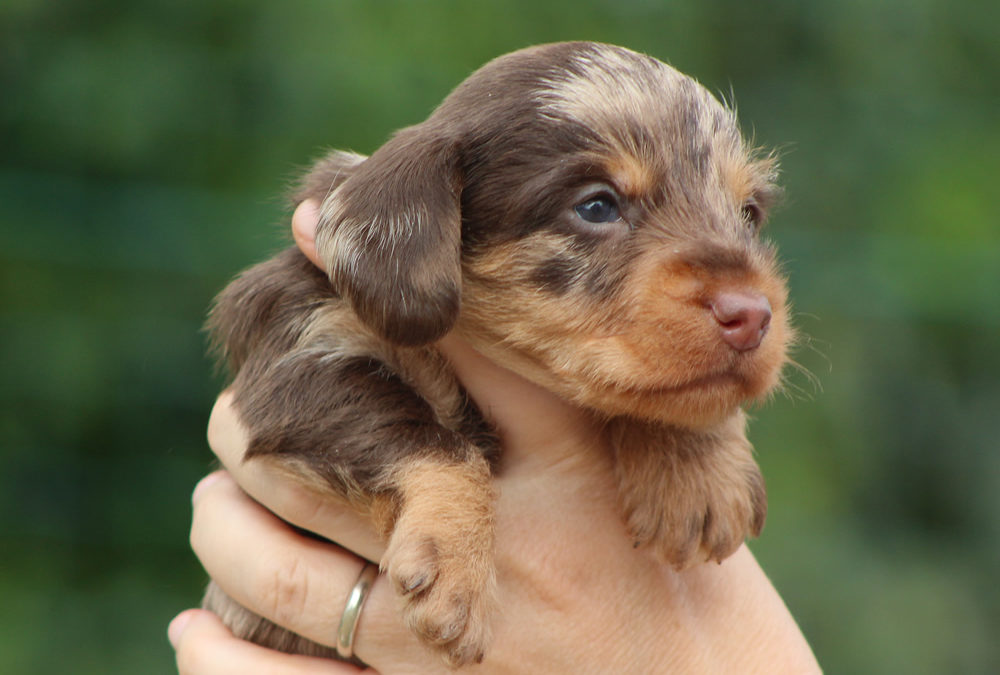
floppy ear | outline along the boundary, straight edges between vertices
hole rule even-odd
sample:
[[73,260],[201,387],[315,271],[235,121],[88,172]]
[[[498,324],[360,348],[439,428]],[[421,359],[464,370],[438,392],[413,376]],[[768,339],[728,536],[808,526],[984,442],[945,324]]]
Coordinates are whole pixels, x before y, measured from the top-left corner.
[[449,138],[425,124],[402,130],[364,162],[356,166],[348,179],[325,200],[317,233],[317,249],[337,291],[350,302],[360,319],[382,336],[398,344],[415,345],[430,342],[444,335],[456,321],[460,302],[461,280],[461,244],[460,181],[456,146]]

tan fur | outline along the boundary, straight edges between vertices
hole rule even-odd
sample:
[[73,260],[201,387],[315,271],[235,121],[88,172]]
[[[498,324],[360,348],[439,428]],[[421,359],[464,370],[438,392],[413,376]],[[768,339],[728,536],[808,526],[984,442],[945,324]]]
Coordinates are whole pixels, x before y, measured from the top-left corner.
[[607,173],[615,177],[615,183],[621,187],[624,195],[635,198],[640,198],[654,191],[657,179],[656,173],[645,163],[630,154],[618,154],[605,160],[605,166]]
[[[680,569],[707,559],[720,562],[736,550],[748,534],[759,535],[766,513],[766,497],[763,481],[743,432],[743,415],[736,415],[709,432],[710,443],[703,437],[677,430],[616,422],[611,424],[609,430],[615,450],[621,508],[636,545],[650,545],[661,558]],[[662,478],[655,481],[648,479],[651,474]]]
[[[455,665],[483,660],[484,646],[489,640],[489,617],[495,607],[495,573],[493,565],[494,532],[493,493],[489,466],[482,460],[458,464],[445,464],[430,459],[415,461],[399,469],[392,479],[400,498],[392,526],[377,523],[379,529],[393,531],[381,566],[395,586],[402,600],[404,621],[421,639],[445,649],[449,662]],[[463,510],[455,510],[454,504],[463,504]]]

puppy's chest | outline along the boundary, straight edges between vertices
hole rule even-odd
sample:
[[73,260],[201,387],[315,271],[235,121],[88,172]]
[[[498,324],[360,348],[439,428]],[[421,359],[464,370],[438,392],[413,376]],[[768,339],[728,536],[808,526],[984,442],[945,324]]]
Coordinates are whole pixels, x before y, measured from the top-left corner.
[[347,362],[357,359],[369,359],[378,364],[387,376],[395,376],[429,405],[437,423],[451,431],[459,431],[467,425],[469,409],[465,395],[456,378],[450,365],[434,346],[408,347],[396,346],[374,335],[358,318],[342,300],[334,300],[315,310],[299,341],[296,351],[305,352],[319,349],[327,358]]

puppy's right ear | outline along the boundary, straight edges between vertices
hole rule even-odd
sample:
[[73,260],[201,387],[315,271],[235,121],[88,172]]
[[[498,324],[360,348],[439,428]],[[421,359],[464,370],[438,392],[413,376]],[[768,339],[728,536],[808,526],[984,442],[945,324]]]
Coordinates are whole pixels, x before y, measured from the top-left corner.
[[402,130],[352,171],[350,176],[324,201],[316,237],[318,253],[337,291],[348,300],[359,318],[384,338],[399,344],[413,345],[427,343],[444,335],[455,322],[459,309],[461,285],[461,232],[459,156],[456,145],[447,134],[428,123]]

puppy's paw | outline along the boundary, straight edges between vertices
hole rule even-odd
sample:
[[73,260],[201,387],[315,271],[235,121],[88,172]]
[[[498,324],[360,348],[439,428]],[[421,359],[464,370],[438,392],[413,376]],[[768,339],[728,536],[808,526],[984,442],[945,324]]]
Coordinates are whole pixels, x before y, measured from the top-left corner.
[[453,534],[397,529],[391,537],[384,564],[387,572],[403,602],[404,623],[424,642],[441,653],[449,666],[456,667],[482,661],[490,639],[489,620],[494,607],[494,574],[491,557],[486,551],[470,552],[468,542],[457,542]]
[[679,570],[710,560],[721,562],[735,552],[747,537],[759,535],[766,515],[766,494],[762,477],[755,465],[743,467],[739,475],[721,481],[717,475],[693,474],[682,481],[670,480],[657,501],[651,500],[633,506],[628,515],[629,530],[639,545],[649,545],[658,558]]
[[759,534],[765,520],[767,499],[763,479],[752,455],[752,448],[742,435],[742,418],[735,418],[729,425],[711,434],[652,428],[641,435],[632,430],[617,443],[619,494],[626,523],[636,546],[648,546],[659,559],[680,570],[710,559],[720,562],[736,551],[747,537]]

